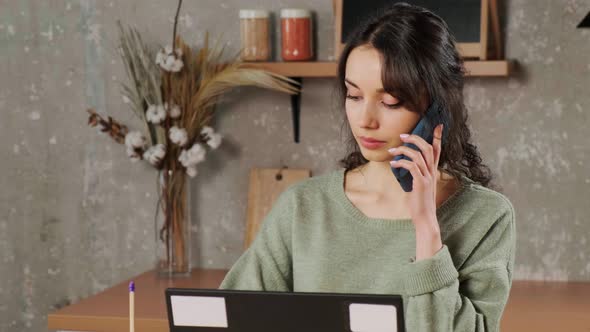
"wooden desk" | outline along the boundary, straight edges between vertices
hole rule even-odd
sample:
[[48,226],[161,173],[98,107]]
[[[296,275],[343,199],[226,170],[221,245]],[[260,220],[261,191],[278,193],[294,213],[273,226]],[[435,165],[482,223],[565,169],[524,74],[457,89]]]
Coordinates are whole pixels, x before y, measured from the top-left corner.
[[63,308],[48,315],[48,330],[64,330],[110,332],[129,332],[129,300],[128,285],[131,280],[135,281],[136,288],[135,299],[135,331],[140,332],[154,332],[169,331],[166,308],[165,289],[169,287],[190,288],[218,288],[228,270],[216,270],[194,269],[190,277],[171,279],[159,279],[153,271],[149,271],[72,305]]
[[[590,283],[541,282],[529,281],[514,281],[508,305],[504,313],[501,330],[509,332],[531,331],[540,332],[551,331],[590,332]],[[48,329],[86,331],[127,332],[129,327],[128,316],[128,280],[70,306],[48,314]],[[133,278],[137,288],[135,301],[136,331],[147,332],[168,331],[168,326],[164,292],[167,287],[194,288],[218,288],[227,270],[217,270],[195,269],[190,278],[182,278],[170,280],[158,279],[152,270]]]

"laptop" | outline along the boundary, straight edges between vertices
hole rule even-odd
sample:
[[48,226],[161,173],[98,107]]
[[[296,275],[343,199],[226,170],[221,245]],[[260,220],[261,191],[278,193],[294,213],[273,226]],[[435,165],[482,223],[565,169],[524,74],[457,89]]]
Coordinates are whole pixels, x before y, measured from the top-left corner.
[[218,332],[222,331],[243,332],[304,332],[343,332],[405,332],[402,297],[397,295],[291,292],[279,292],[215,289],[169,288],[165,291],[170,332]]

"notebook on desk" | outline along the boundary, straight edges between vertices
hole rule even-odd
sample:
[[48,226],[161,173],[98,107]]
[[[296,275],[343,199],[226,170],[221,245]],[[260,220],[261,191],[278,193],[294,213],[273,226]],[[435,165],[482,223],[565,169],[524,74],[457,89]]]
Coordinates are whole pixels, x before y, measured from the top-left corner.
[[264,332],[268,331],[297,332],[307,331],[336,332],[348,331],[359,332],[405,332],[402,297],[397,295],[356,294],[333,293],[269,292],[236,290],[167,288],[165,293],[170,332],[210,332],[215,331]]

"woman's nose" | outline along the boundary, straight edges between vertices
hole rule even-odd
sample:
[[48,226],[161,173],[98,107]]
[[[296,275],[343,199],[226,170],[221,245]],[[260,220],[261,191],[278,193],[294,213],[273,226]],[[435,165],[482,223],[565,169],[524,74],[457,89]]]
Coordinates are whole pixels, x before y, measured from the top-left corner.
[[373,103],[365,103],[361,111],[360,118],[360,126],[364,128],[377,128],[378,126],[377,112]]

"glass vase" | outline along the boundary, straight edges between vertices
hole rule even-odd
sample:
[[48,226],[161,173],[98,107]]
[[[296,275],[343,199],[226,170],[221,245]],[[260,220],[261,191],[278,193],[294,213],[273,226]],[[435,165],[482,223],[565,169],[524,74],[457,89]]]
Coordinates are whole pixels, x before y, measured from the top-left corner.
[[172,277],[189,276],[191,271],[191,247],[190,242],[191,236],[190,199],[190,182],[186,173],[181,170],[176,171],[170,170],[162,170],[159,176],[158,195],[158,203],[155,232],[156,242],[156,271],[158,276],[163,277]]

